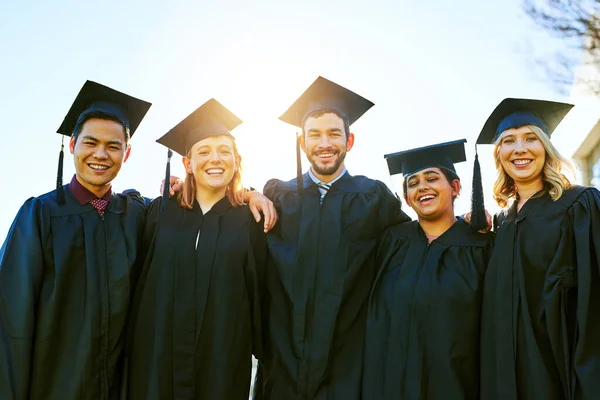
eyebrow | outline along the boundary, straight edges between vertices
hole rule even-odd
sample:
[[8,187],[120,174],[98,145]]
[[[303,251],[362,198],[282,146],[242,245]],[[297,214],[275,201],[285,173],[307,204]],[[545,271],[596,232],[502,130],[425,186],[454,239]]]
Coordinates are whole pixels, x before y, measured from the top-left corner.
[[[231,145],[225,144],[220,144],[216,146],[218,150],[219,149],[224,149],[232,150],[233,152],[233,148]],[[206,149],[211,149],[211,146],[209,145],[205,145],[198,147],[197,151],[203,150]]]
[[[329,128],[324,131],[329,132],[340,132],[341,134],[342,130],[339,128]],[[313,132],[318,133],[322,131],[314,128],[312,128],[307,131],[307,133],[309,133]]]
[[[426,176],[430,176],[428,175],[434,174],[438,175],[440,174],[436,171],[432,170],[429,170],[422,173]],[[417,179],[417,177],[416,175],[412,175],[410,176],[407,182],[410,182],[412,180]]]
[[[90,140],[96,142],[100,142],[98,139],[90,135],[86,135],[82,137],[82,140]],[[110,145],[112,144],[123,145],[123,142],[119,140],[111,140],[106,143]]]

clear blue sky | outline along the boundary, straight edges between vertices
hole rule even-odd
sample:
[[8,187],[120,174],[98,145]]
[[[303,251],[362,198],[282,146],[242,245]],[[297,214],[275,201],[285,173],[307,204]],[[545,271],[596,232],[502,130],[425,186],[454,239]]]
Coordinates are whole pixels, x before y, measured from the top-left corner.
[[[289,179],[294,176],[294,128],[276,119],[319,74],[372,99],[376,106],[352,127],[357,140],[346,161],[351,174],[362,174],[399,187],[399,179],[390,180],[382,154],[463,137],[468,138],[468,162],[457,166],[465,189],[457,204],[457,212],[467,212],[469,205],[473,145],[484,120],[498,102],[509,95],[563,100],[549,84],[537,79],[530,50],[543,48],[548,42],[544,35],[536,32],[521,10],[521,0],[339,1],[123,1],[105,1],[96,4],[71,1],[38,2],[26,0],[0,4],[0,120],[2,124],[0,168],[11,181],[1,186],[0,241],[4,238],[21,204],[28,198],[54,189],[60,135],[54,133],[84,81],[89,78],[154,103],[132,141],[132,153],[114,184],[115,191],[133,187],[150,197],[155,197],[164,174],[166,149],[154,141],[206,100],[213,96],[245,121],[235,132],[244,159],[246,184],[261,188],[270,177]],[[489,148],[480,149],[486,191],[491,189],[494,173]],[[74,171],[71,154],[65,154],[65,182],[69,181]],[[172,173],[183,175],[179,157],[174,157]],[[488,195],[487,207],[495,210]]]

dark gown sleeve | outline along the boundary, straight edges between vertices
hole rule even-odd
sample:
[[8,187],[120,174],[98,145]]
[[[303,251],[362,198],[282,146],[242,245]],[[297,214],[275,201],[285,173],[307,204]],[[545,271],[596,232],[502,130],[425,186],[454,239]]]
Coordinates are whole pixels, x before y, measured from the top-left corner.
[[379,225],[381,230],[391,226],[410,221],[411,219],[402,209],[402,203],[400,199],[390,191],[388,187],[381,182],[377,182],[377,189],[381,198],[381,205],[379,209]]
[[133,294],[135,294],[135,289],[143,273],[143,268],[150,253],[153,247],[153,242],[156,232],[161,211],[162,198],[158,197],[150,202],[146,198],[142,198],[137,192],[130,191],[125,195],[132,197],[134,201],[141,202],[146,209],[145,221],[141,239],[139,242],[137,253],[138,255],[131,274],[132,278],[132,282]]
[[133,189],[127,189],[122,192],[123,195],[125,195],[139,198],[139,200],[143,202],[143,204],[147,207],[151,204],[152,200],[152,199],[141,195],[137,190]]
[[0,399],[24,399],[28,398],[33,338],[35,331],[36,302],[40,291],[44,267],[44,248],[43,243],[45,232],[40,201],[32,198],[25,202],[15,219],[0,252]]
[[263,194],[272,201],[275,202],[274,196],[277,190],[277,186],[278,180],[274,179],[269,179],[271,180],[267,181],[263,189]]
[[147,250],[150,248],[156,234],[161,213],[162,213],[162,204],[163,200],[162,197],[158,197],[150,202],[147,210],[145,223],[143,233],[142,242],[142,246],[144,253],[144,258],[147,254]]
[[577,274],[577,295],[576,326],[574,340],[573,365],[575,399],[597,399],[600,392],[600,260],[600,194],[598,190],[590,188],[585,190],[575,203],[570,207],[568,215],[570,224],[564,224],[573,229],[564,229],[559,248],[568,249],[575,264],[575,270]]

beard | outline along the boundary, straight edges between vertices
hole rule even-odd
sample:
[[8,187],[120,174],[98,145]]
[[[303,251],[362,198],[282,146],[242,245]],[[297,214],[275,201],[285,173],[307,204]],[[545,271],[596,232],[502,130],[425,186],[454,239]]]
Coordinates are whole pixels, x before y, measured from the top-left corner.
[[319,165],[319,160],[317,154],[313,153],[308,159],[310,163],[312,168],[317,174],[326,176],[333,175],[340,167],[344,161],[346,155],[346,151],[338,153],[337,160],[332,164],[334,165],[326,166]]

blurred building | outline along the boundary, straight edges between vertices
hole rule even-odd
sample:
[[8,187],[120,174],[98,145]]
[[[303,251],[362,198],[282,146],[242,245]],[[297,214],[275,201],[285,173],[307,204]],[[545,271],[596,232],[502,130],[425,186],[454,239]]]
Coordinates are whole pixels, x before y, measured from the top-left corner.
[[573,154],[573,160],[577,163],[580,170],[581,177],[580,180],[582,184],[596,187],[596,188],[600,189],[600,120],[598,120],[587,134],[583,138],[579,146]]
[[577,183],[587,186],[594,186],[600,189],[600,94],[592,91],[589,81],[599,81],[600,77],[599,69],[590,65],[591,58],[587,54],[583,54],[579,65],[574,72],[574,81],[568,101],[575,106],[552,136],[552,141],[560,153],[574,161],[578,169]]

